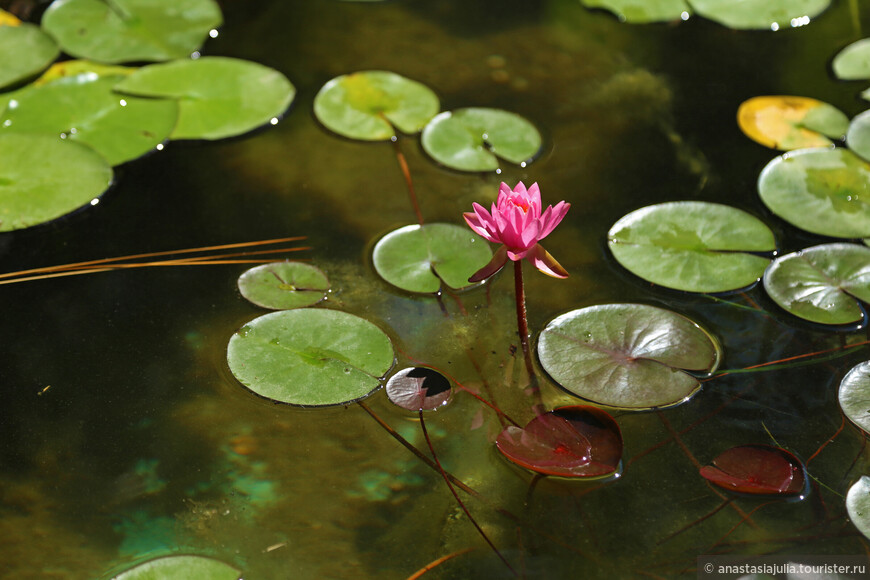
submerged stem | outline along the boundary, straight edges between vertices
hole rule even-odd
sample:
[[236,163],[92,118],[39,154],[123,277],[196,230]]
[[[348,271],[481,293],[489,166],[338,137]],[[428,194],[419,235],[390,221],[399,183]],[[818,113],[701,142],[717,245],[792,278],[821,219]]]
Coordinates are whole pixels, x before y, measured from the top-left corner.
[[545,411],[536,374],[534,368],[529,341],[529,335],[523,278],[522,273],[522,261],[514,261],[515,294],[518,331],[526,367],[530,382],[529,387],[534,400],[533,409],[536,415],[542,415]]
[[516,577],[520,577],[514,569],[486,534],[473,517],[459,496],[451,481],[451,479],[444,470],[437,456],[433,445],[426,428],[422,408],[418,412],[422,432],[426,441],[433,459],[441,475],[460,507],[481,536],[499,558]]
[[394,150],[396,154],[397,160],[406,183],[410,200],[416,216],[418,224],[422,226],[424,222],[423,218],[416,195],[408,164],[399,146],[398,138],[393,141]]

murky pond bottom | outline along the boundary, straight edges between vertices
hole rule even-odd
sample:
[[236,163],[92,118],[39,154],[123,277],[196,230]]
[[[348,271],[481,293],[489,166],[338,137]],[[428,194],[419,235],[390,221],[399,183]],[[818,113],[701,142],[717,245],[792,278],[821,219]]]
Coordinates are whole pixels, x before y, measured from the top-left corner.
[[[406,156],[425,220],[462,224],[461,213],[494,198],[500,182],[539,182],[547,204],[566,199],[573,209],[545,244],[572,276],[559,281],[525,270],[531,332],[564,311],[608,302],[637,302],[670,308],[702,323],[724,346],[723,368],[736,369],[858,342],[863,332],[831,332],[791,320],[757,289],[718,300],[654,288],[617,266],[606,248],[605,233],[618,218],[646,204],[689,199],[724,203],[747,210],[773,227],[782,253],[822,242],[769,214],[754,191],[758,172],[776,154],[745,139],[733,119],[740,101],[759,94],[798,94],[825,100],[852,116],[867,107],[855,95],[864,87],[832,81],[826,65],[835,52],[870,28],[870,10],[862,5],[857,23],[845,2],[838,3],[809,26],[777,33],[732,31],[699,18],[673,25],[631,26],[567,0],[528,2],[224,2],[224,29],[202,52],[252,59],[284,72],[299,89],[295,103],[280,124],[244,138],[214,143],[178,143],[119,169],[116,185],[98,206],[47,226],[0,236],[2,271],[119,255],[299,235],[308,236],[305,258],[328,274],[333,288],[322,307],[342,309],[377,323],[395,342],[399,367],[422,363],[444,370],[472,391],[489,388],[499,407],[524,422],[532,417],[517,339],[510,273],[454,299],[407,295],[383,282],[370,267],[371,246],[383,233],[416,221],[395,151]],[[240,386],[226,367],[226,343],[238,327],[265,312],[244,301],[235,286],[244,265],[129,270],[1,286],[4,308],[0,373],[0,578],[95,578],[151,555],[179,552],[214,555],[254,578],[405,578],[443,556],[456,555],[425,574],[434,578],[498,578],[512,575],[469,522],[442,479],[361,407],[305,410],[269,403]],[[866,346],[813,366],[729,375],[707,382],[691,401],[661,412],[615,413],[625,442],[621,478],[606,482],[540,481],[504,460],[493,447],[499,418],[465,392],[424,420],[444,468],[478,493],[460,497],[511,567],[530,578],[694,577],[697,554],[864,554],[865,542],[845,515],[844,492],[870,468],[864,438],[840,413],[836,390],[845,372],[868,355]],[[440,168],[421,151],[417,137],[403,135],[396,144],[352,142],[329,133],[311,116],[312,97],[329,78],[355,70],[390,70],[425,83],[441,97],[443,110],[467,106],[503,107],[531,119],[546,137],[544,154],[526,168],[504,166],[499,174],[461,174]],[[769,502],[717,494],[698,474],[698,468],[732,445],[781,444],[807,463],[812,487],[805,500]],[[365,401],[370,411],[425,454],[429,452],[416,416],[392,406],[381,390]],[[576,402],[544,379],[544,399],[551,405]]]

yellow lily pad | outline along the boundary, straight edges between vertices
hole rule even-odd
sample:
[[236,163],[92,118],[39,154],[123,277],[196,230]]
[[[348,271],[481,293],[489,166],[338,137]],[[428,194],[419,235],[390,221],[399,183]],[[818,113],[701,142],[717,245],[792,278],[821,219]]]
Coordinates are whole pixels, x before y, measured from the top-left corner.
[[744,101],[739,107],[737,117],[739,127],[748,137],[765,146],[785,151],[804,148],[833,146],[832,139],[842,140],[850,122],[846,115],[831,105],[812,98],[795,96],[758,96]]
[[4,10],[0,9],[0,26],[6,25],[9,26],[18,26],[21,22],[16,16]]

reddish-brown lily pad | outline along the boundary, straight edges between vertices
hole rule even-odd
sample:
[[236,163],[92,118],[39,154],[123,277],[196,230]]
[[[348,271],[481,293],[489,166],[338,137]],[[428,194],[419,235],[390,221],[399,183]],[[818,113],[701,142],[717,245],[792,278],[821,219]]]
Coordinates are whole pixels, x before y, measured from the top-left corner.
[[784,449],[765,445],[747,445],[730,448],[716,457],[710,465],[701,468],[700,472],[701,476],[716,485],[730,491],[755,495],[777,495],[788,496],[800,494],[804,490],[806,481],[804,466],[796,457]]
[[427,367],[415,367],[401,370],[391,377],[386,386],[386,393],[391,402],[402,408],[413,411],[428,410],[433,410],[446,404],[450,399],[452,392],[451,382],[439,372]]
[[515,464],[541,474],[565,477],[600,477],[614,473],[618,468],[621,460],[623,447],[622,436],[616,421],[606,412],[596,407],[582,405],[562,407],[535,417],[523,428],[508,425],[496,439],[496,446],[502,454]]

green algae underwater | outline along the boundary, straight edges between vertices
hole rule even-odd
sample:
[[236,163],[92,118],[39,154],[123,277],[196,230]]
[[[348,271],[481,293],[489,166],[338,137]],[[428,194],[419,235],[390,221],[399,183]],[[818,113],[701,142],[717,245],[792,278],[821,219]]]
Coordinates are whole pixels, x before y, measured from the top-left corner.
[[[276,125],[226,141],[170,141],[165,149],[115,167],[113,184],[96,205],[44,225],[0,234],[2,272],[115,256],[306,235],[301,257],[327,275],[330,289],[317,308],[341,310],[372,322],[390,338],[399,369],[422,364],[441,371],[524,423],[533,417],[516,329],[512,282],[507,271],[481,287],[436,297],[399,290],[378,276],[371,255],[378,239],[417,220],[397,153],[406,163],[425,222],[463,225],[461,213],[493,201],[501,181],[539,183],[546,203],[568,200],[573,208],[545,243],[571,276],[559,281],[525,269],[529,322],[534,338],[567,311],[608,303],[637,303],[675,311],[699,324],[722,345],[722,370],[736,370],[810,353],[842,349],[763,372],[734,372],[706,380],[689,401],[658,411],[614,411],[624,444],[620,477],[603,482],[536,477],[501,457],[493,444],[503,427],[498,416],[460,388],[447,406],[425,416],[426,429],[444,469],[478,493],[461,497],[490,540],[518,573],[529,578],[693,577],[699,553],[865,555],[868,543],[847,516],[846,493],[870,469],[864,434],[843,416],[837,394],[841,381],[867,354],[865,329],[821,327],[792,316],[764,293],[763,286],[712,297],[654,286],[623,268],[608,249],[608,230],[626,214],[657,203],[693,201],[728,204],[757,217],[771,229],[781,256],[831,240],[796,228],[767,209],[756,190],[758,175],[776,153],[745,138],[735,121],[739,104],[756,95],[805,95],[832,104],[851,118],[868,108],[858,95],[867,83],[836,81],[829,68],[835,54],[870,30],[870,9],[838,1],[806,25],[778,30],[732,30],[703,17],[637,26],[569,0],[453,2],[225,1],[220,32],[201,48],[202,56],[242,58],[279,71],[296,87],[294,103]],[[207,556],[230,564],[248,578],[408,578],[444,556],[454,555],[425,573],[426,578],[512,577],[461,511],[441,475],[403,446],[358,404],[309,410],[271,402],[250,392],[232,374],[226,360],[229,337],[266,311],[245,300],[236,286],[243,264],[205,268],[140,268],[3,285],[2,382],[6,397],[0,415],[0,578],[106,578],[146,559],[175,553]],[[376,144],[339,137],[314,117],[315,95],[337,76],[368,70],[390,71],[424,84],[438,96],[443,112],[476,106],[510,111],[533,123],[543,137],[543,150],[526,166],[501,162],[499,172],[458,172],[433,161],[413,134]],[[800,502],[736,497],[710,487],[698,471],[729,448],[746,445],[780,445],[806,464],[810,492]],[[364,400],[368,409],[424,454],[428,449],[417,414],[394,407],[381,388]],[[578,398],[556,387],[536,362],[547,407],[578,404]]]

